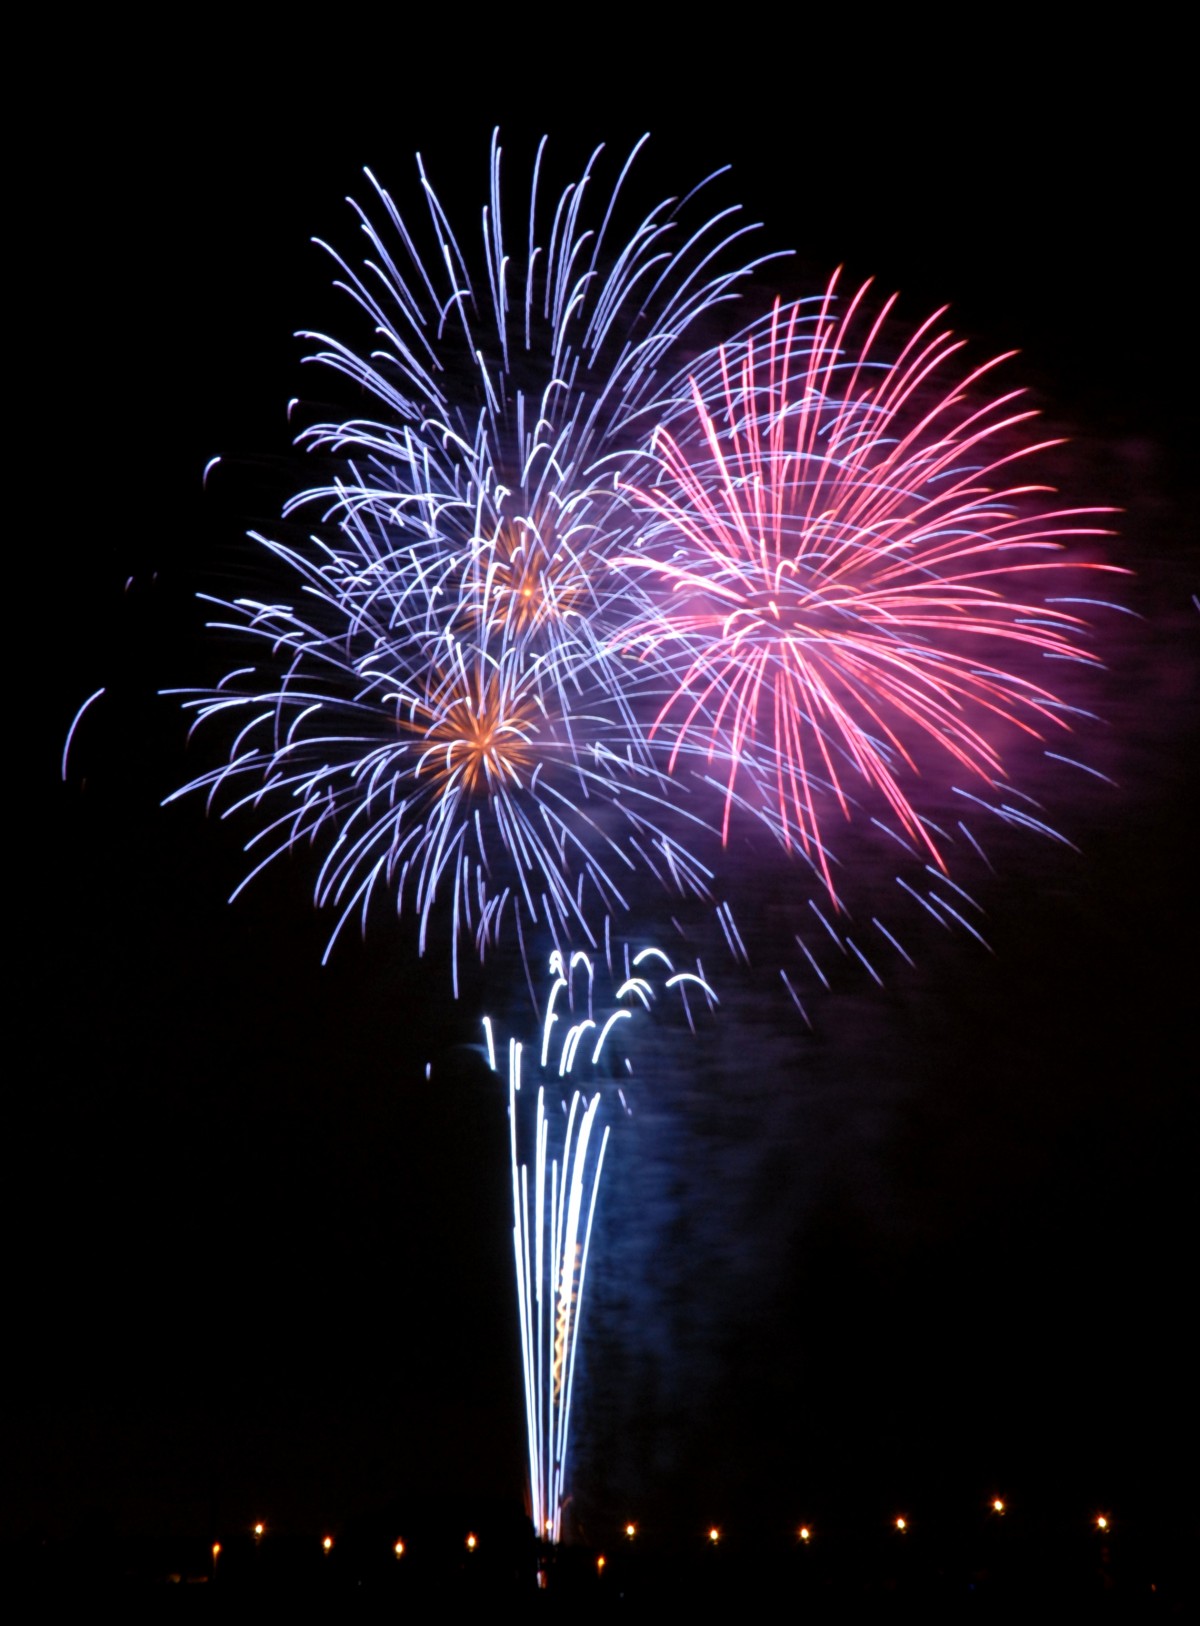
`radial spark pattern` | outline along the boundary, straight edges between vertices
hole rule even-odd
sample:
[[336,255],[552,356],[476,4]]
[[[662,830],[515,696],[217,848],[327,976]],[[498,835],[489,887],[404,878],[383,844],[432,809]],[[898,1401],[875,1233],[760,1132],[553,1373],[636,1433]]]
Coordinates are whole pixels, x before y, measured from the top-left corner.
[[999,741],[1006,731],[1036,737],[1068,727],[1067,709],[1038,658],[1093,662],[1072,595],[1080,560],[1066,545],[1101,533],[1099,510],[1056,506],[1050,487],[1029,481],[1024,468],[1054,443],[1028,437],[1033,414],[1018,392],[990,393],[990,374],[1005,357],[966,369],[938,311],[885,362],[884,323],[894,301],[868,317],[865,286],[839,312],[835,278],[819,303],[777,308],[692,378],[693,414],[657,431],[652,478],[631,484],[630,495],[652,517],[637,545],[613,560],[614,569],[640,577],[648,593],[645,612],[612,636],[613,649],[638,652],[665,691],[652,730],[668,746],[671,771],[700,757],[724,786],[726,836],[735,802],[746,803],[808,857],[837,903],[824,823],[830,805],[849,815],[849,784],[862,781],[880,795],[905,836],[943,868],[943,853],[913,798],[916,778],[939,760],[991,790],[1006,776]]
[[204,724],[223,719],[236,729],[228,761],[184,788],[221,793],[229,811],[252,807],[268,816],[249,844],[261,866],[303,841],[324,849],[315,896],[337,912],[333,936],[383,895],[415,909],[422,952],[439,923],[447,929],[456,983],[464,934],[481,956],[509,916],[565,942],[594,942],[593,921],[623,907],[639,874],[686,892],[704,891],[705,871],[686,851],[687,810],[664,825],[664,788],[598,629],[612,622],[623,585],[604,563],[625,540],[631,510],[614,496],[614,478],[650,432],[669,357],[697,317],[722,302],[751,268],[737,257],[745,227],[734,208],[711,214],[671,199],[625,225],[624,189],[635,147],[609,195],[595,196],[594,159],[557,200],[542,197],[540,148],[524,220],[510,244],[501,207],[501,152],[494,140],[479,252],[465,253],[422,167],[426,239],[375,182],[374,210],[356,209],[368,249],[361,265],[334,253],[342,284],[367,320],[369,343],[361,349],[315,333],[315,362],[347,377],[376,407],[374,415],[314,426],[300,437],[330,473],[287,507],[320,522],[317,536],[298,542],[253,538],[282,564],[292,590],[284,598],[224,603],[222,627],[253,642],[255,665],[240,664],[215,691],[186,697]]

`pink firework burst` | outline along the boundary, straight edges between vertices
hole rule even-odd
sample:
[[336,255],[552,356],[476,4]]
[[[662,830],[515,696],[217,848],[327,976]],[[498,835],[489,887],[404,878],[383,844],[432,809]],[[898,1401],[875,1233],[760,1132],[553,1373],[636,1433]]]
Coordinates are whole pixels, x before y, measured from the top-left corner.
[[1106,509],[1054,507],[1052,487],[1023,480],[1024,465],[1059,442],[1031,440],[1025,427],[1036,415],[1017,390],[993,396],[986,380],[1007,355],[966,370],[956,360],[964,344],[941,326],[944,307],[915,331],[890,362],[876,357],[894,296],[871,319],[865,312],[866,283],[838,313],[835,275],[821,300],[782,308],[721,351],[705,375],[691,378],[686,427],[656,432],[651,481],[625,488],[655,518],[615,566],[643,578],[645,608],[613,641],[650,664],[665,692],[652,732],[669,741],[672,773],[682,754],[718,765],[725,792],[724,838],[734,801],[746,802],[816,866],[837,904],[820,820],[830,798],[849,816],[848,783],[862,780],[880,792],[904,831],[945,870],[935,838],[907,790],[928,751],[994,786],[1006,776],[996,742],[998,723],[1036,737],[1068,726],[1069,706],[1031,674],[1031,656],[1097,662],[1080,641],[1087,630],[1064,581],[1082,563],[1068,544],[1106,533],[1094,522]]

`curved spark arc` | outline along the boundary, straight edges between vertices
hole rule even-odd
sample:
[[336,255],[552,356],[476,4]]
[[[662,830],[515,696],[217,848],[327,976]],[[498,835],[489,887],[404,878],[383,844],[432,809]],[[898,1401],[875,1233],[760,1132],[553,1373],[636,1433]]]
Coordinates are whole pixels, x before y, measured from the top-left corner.
[[901,781],[920,772],[917,750],[929,745],[993,790],[1006,771],[989,731],[997,721],[1032,738],[1070,725],[1058,694],[1017,667],[1031,656],[1098,662],[1080,642],[1088,629],[1080,616],[1036,596],[1039,585],[1073,569],[1117,570],[1063,555],[1068,543],[1107,533],[1094,521],[1107,510],[1046,506],[1048,487],[1014,480],[1014,466],[1057,443],[1012,444],[1013,434],[1035,414],[1014,407],[1020,392],[972,401],[972,392],[1003,357],[944,383],[961,342],[936,329],[941,311],[915,331],[892,364],[876,360],[876,343],[893,301],[887,301],[858,350],[848,340],[870,284],[834,314],[835,275],[816,314],[802,306],[781,307],[725,348],[691,381],[694,421],[655,432],[653,482],[626,485],[629,498],[652,517],[634,551],[613,559],[613,570],[642,579],[646,605],[640,617],[610,636],[613,650],[635,652],[655,672],[664,691],[651,732],[668,740],[668,770],[697,758],[724,769],[724,840],[735,804],[752,806],[787,847],[799,846],[840,909],[822,826],[825,799],[849,817],[848,773],[879,792],[901,832],[944,871],[942,848]]
[[[558,1118],[546,1103],[552,1083],[539,1082],[524,1137],[533,1141],[532,1163],[521,1153],[523,1102],[530,1098],[523,1045],[510,1038],[507,1053],[510,1171],[513,1211],[513,1253],[523,1378],[531,1521],[540,1538],[558,1542],[565,1507],[576,1355],[596,1210],[611,1126],[599,1123],[604,1091],[578,1082],[578,1074],[600,1062],[605,1041],[618,1022],[627,1023],[654,1001],[655,989],[645,977],[626,977],[612,994],[617,1007],[597,1022],[594,967],[588,955],[578,952],[566,958],[558,949],[550,955],[551,988],[547,998],[536,1065],[550,1080],[573,1080]],[[679,971],[661,950],[641,951],[636,960],[660,959],[667,974],[664,990],[693,982],[714,1005],[717,996],[700,971]],[[573,1004],[577,970],[582,965],[586,979],[581,1020],[559,1033],[560,1014],[554,1007],[563,995]],[[497,1069],[493,1024],[483,1019],[489,1067]],[[600,1036],[590,1053],[580,1046],[581,1031],[598,1028]]]

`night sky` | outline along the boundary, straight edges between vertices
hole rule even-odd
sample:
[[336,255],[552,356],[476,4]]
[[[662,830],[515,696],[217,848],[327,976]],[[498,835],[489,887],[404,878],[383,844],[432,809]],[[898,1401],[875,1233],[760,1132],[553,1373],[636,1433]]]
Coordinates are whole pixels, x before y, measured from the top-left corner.
[[[26,246],[50,298],[39,314],[49,405],[32,439],[44,473],[32,536],[37,588],[19,601],[40,640],[32,772],[22,763],[10,801],[34,800],[12,857],[32,874],[33,916],[22,932],[8,1099],[8,1348],[2,1532],[66,1534],[97,1513],[130,1537],[203,1535],[265,1517],[303,1531],[391,1504],[520,1500],[524,1472],[502,1100],[474,1053],[480,1004],[451,1002],[444,967],[417,962],[408,921],[343,943],[326,969],[305,852],[229,906],[248,833],[160,799],[211,762],[162,690],[210,680],[233,661],[204,631],[198,590],[233,596],[263,568],[242,535],[271,523],[306,471],[289,446],[288,397],[339,401],[339,384],[300,366],[299,328],[353,326],[313,236],[351,247],[363,164],[412,203],[418,147],[468,235],[485,186],[488,134],[501,124],[514,200],[543,129],[567,177],[602,138],[620,155],[648,128],[639,195],[646,203],[726,162],[767,247],[797,250],[779,277],[784,292],[815,293],[835,264],[899,290],[914,320],[946,300],[977,357],[1019,347],[1008,372],[1074,440],[1064,462],[1073,497],[1123,508],[1108,557],[1137,573],[1117,593],[1138,617],[1109,616],[1082,754],[1116,782],[1041,777],[1053,820],[1079,850],[1010,837],[969,878],[992,949],[910,922],[916,969],[809,992],[810,1032],[781,995],[774,965],[720,969],[723,1011],[696,1039],[666,1023],[611,1148],[577,1393],[574,1528],[598,1541],[628,1516],[681,1540],[708,1521],[792,1524],[1020,1497],[1080,1518],[1104,1505],[1149,1522],[1176,1496],[1194,1437],[1194,1100],[1197,682],[1193,264],[1184,245],[1182,127],[1169,86],[1134,120],[1128,96],[1172,49],[1132,39],[1088,55],[993,43],[986,70],[885,41],[851,66],[843,40],[759,41],[746,74],[722,60],[719,97],[681,63],[657,89],[666,41],[624,40],[589,59],[508,40],[470,70],[412,40],[363,37],[331,48],[218,39],[188,51],[190,80],[136,78],[111,37],[62,89],[70,156],[43,179]],[[731,864],[734,907],[804,915],[810,888],[801,871],[764,847]],[[58,761],[73,711],[100,684],[109,691],[82,729],[65,786]],[[510,1026],[524,1023],[517,984],[498,975],[486,1006]],[[869,917],[878,860],[850,845]]]

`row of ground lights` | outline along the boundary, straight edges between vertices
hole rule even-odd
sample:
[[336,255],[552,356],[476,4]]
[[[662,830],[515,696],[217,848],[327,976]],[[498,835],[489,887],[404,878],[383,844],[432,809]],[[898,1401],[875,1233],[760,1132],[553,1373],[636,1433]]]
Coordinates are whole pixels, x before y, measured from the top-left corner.
[[[1112,1526],[1110,1516],[1102,1513],[1092,1516],[1091,1527],[1102,1533],[1110,1532]],[[989,1512],[1002,1517],[1008,1510],[1008,1504],[1001,1498],[990,1499],[988,1504]],[[910,1528],[910,1521],[903,1515],[897,1515],[891,1522],[893,1528],[900,1534],[906,1534]],[[813,1526],[801,1525],[797,1532],[797,1540],[804,1545],[810,1542],[814,1534]],[[719,1545],[722,1539],[722,1532],[718,1526],[713,1526],[707,1532],[707,1542],[713,1546]],[[623,1530],[627,1540],[633,1541],[637,1534],[637,1525],[629,1522]]]
[[[1093,1516],[1090,1522],[1093,1529],[1103,1534],[1112,1531],[1111,1516],[1101,1513]],[[808,1545],[816,1533],[812,1526],[802,1524],[796,1533],[799,1544]],[[910,1522],[904,1515],[897,1515],[891,1522],[893,1528],[901,1535],[907,1534],[911,1527]],[[707,1530],[706,1539],[711,1547],[719,1546],[724,1536],[720,1528],[714,1525]],[[1000,1498],[993,1498],[988,1504],[990,1512],[1002,1517],[1008,1510],[1006,1502]],[[469,1552],[475,1552],[479,1540],[473,1532],[469,1532],[464,1539],[464,1547]],[[631,1521],[623,1528],[627,1541],[634,1542],[638,1533],[638,1526]],[[266,1534],[266,1524],[258,1522],[251,1528],[255,1541],[260,1542]],[[335,1544],[333,1536],[325,1535],[320,1543],[325,1554],[331,1553]],[[405,1555],[406,1547],[403,1539],[397,1539],[393,1547],[394,1556],[399,1559]],[[215,1565],[222,1551],[221,1543],[217,1542],[212,1545],[212,1557]],[[597,1560],[597,1569],[602,1571],[606,1564],[606,1558],[601,1554]]]
[[[253,1524],[252,1533],[256,1544],[260,1543],[266,1534],[266,1525],[260,1521]],[[322,1538],[321,1545],[323,1551],[327,1554],[331,1553],[335,1544],[334,1537],[327,1534]],[[406,1549],[403,1539],[397,1539],[393,1546],[394,1555],[398,1559],[404,1556]],[[212,1558],[215,1565],[223,1550],[221,1542],[214,1542],[211,1549]],[[473,1533],[469,1533],[464,1542],[468,1551],[474,1551],[477,1544],[477,1538]]]

